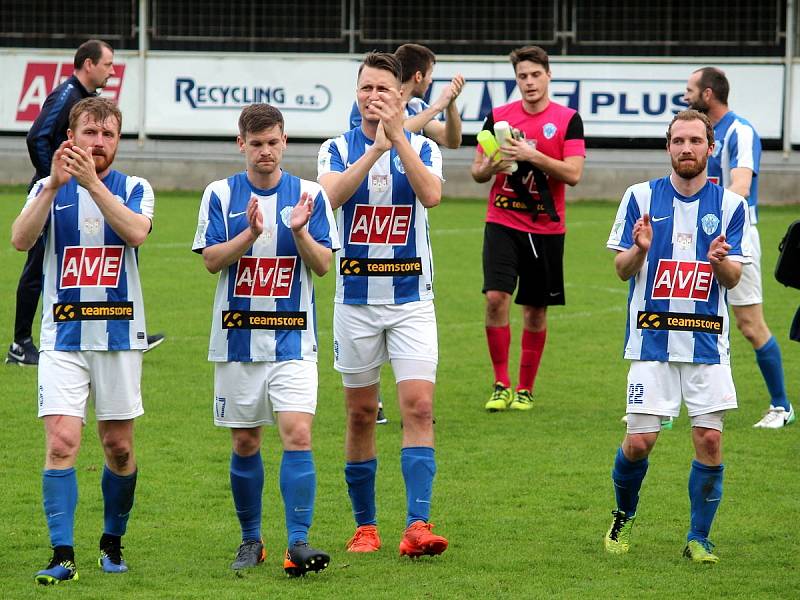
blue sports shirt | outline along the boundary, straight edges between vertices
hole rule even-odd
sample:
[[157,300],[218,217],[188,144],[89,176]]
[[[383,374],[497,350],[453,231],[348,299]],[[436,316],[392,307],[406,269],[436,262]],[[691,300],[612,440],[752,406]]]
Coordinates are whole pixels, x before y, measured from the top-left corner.
[[653,232],[652,243],[641,270],[630,279],[624,358],[647,361],[729,364],[729,321],[726,289],[716,280],[707,257],[711,241],[725,233],[727,243],[731,245],[728,260],[750,263],[749,230],[749,215],[744,198],[710,182],[690,198],[677,193],[668,176],[632,186],[624,193],[607,244],[610,249],[623,251],[633,247],[633,228],[637,220],[646,213],[650,215]]

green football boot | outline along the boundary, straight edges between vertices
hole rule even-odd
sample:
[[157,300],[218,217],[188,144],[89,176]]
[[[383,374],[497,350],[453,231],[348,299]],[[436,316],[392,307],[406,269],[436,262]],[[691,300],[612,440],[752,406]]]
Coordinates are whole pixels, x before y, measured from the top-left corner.
[[628,552],[630,548],[630,544],[631,534],[635,516],[628,517],[623,511],[614,510],[612,513],[614,520],[604,539],[605,550],[612,554],[624,554]]
[[512,402],[513,398],[512,392],[510,388],[506,387],[500,382],[496,382],[493,393],[485,405],[485,409],[490,412],[505,411]]

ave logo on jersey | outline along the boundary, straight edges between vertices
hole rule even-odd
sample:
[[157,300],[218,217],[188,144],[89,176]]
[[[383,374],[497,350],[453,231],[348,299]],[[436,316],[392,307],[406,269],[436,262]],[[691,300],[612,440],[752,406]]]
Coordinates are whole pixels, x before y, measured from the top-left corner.
[[[46,98],[54,89],[73,74],[74,68],[72,62],[32,62],[27,63],[17,106],[16,117],[16,122],[33,122],[39,114]],[[114,64],[115,76],[110,78],[101,95],[118,102],[123,82],[125,71],[125,64]]]
[[654,279],[651,298],[656,299],[687,299],[697,301],[708,301],[713,281],[713,273],[710,263],[699,261],[682,261],[666,259],[660,259],[658,265],[656,275]]
[[412,207],[407,205],[389,206],[377,206],[366,204],[358,204],[355,209],[351,228],[348,243],[359,245],[406,245],[410,229],[412,214]]
[[246,256],[239,259],[236,275],[234,291],[234,297],[261,297],[284,298],[290,297],[296,261],[296,257],[258,257]]
[[64,248],[59,285],[60,289],[91,287],[118,287],[123,261],[124,246],[100,246],[92,247],[70,246]]

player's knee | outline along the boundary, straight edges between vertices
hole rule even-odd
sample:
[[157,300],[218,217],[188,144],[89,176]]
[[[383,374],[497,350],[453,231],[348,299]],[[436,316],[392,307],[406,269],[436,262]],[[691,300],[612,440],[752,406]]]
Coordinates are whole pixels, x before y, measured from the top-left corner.
[[377,404],[371,404],[360,403],[358,404],[352,404],[348,406],[347,413],[348,423],[351,429],[361,429],[368,428],[375,424],[377,416],[378,408]]
[[699,454],[703,454],[707,456],[715,456],[719,454],[721,450],[721,442],[722,432],[718,430],[695,426],[694,429],[694,438],[696,449]]
[[412,420],[423,424],[432,423],[433,415],[433,403],[432,398],[427,395],[420,394],[415,396],[410,397],[403,400],[403,421]]
[[239,456],[246,457],[256,454],[260,449],[260,437],[255,431],[248,429],[233,429],[232,440],[233,451]]
[[536,332],[544,330],[546,327],[546,307],[539,307],[523,306],[523,317],[525,329]]
[[78,449],[80,442],[80,437],[72,435],[65,431],[52,431],[48,433],[47,450],[48,457],[52,462],[57,462],[69,459],[77,454]]
[[643,434],[628,434],[624,444],[624,455],[630,460],[635,461],[643,459],[649,456],[657,438],[653,435]]
[[748,341],[752,342],[756,335],[756,330],[753,321],[747,319],[741,318],[736,321],[737,328]]
[[285,449],[290,450],[306,450],[311,448],[311,424],[304,421],[294,423],[287,427],[282,427],[281,435],[283,443]]
[[497,291],[490,290],[485,293],[486,299],[486,310],[488,316],[493,317],[503,316],[507,313],[509,306],[510,295],[506,293]]
[[102,442],[108,459],[114,464],[110,465],[114,467],[116,471],[124,471],[129,465],[132,454],[132,440],[109,435],[104,437]]

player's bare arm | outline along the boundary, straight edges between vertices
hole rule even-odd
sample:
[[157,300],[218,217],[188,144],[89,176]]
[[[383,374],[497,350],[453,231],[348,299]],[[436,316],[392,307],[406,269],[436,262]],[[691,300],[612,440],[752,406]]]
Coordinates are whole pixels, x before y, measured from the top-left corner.
[[618,276],[621,280],[626,281],[637,274],[641,270],[652,243],[653,232],[649,214],[645,213],[635,224],[633,229],[632,236],[634,241],[634,245],[627,249],[618,253],[615,257],[615,268]]
[[371,104],[380,117],[387,138],[396,150],[403,165],[410,184],[421,204],[427,208],[431,208],[438,205],[441,199],[441,179],[429,172],[405,135],[402,118],[402,105],[399,90],[393,89],[379,93],[380,100]]
[[[404,126],[406,130],[416,133],[424,132],[426,136],[434,140],[439,144],[444,144],[445,140],[438,137],[440,132],[438,128],[428,128],[438,122],[434,120],[437,116],[448,108],[460,92],[463,85],[463,77],[459,76],[461,84],[454,88],[453,83],[442,91],[439,97],[425,109],[411,117],[406,118],[404,122]],[[459,116],[459,127],[460,125],[460,114]],[[444,129],[443,123],[441,130]],[[457,81],[455,77],[453,81]]]
[[54,154],[51,164],[51,174],[37,196],[27,208],[18,215],[12,226],[12,244],[15,249],[22,251],[27,251],[33,246],[40,235],[46,223],[54,199],[61,186],[68,182],[72,176],[65,170],[64,149],[72,143],[66,140],[59,147]]
[[299,201],[292,210],[290,218],[290,226],[297,250],[304,263],[318,276],[324,276],[330,268],[332,253],[331,249],[320,244],[310,235],[307,226],[314,209],[314,198],[304,191]]
[[382,124],[378,124],[375,141],[356,162],[347,167],[344,172],[330,172],[323,175],[319,178],[319,182],[325,191],[332,209],[336,209],[348,201],[368,175],[371,168],[384,153],[392,147],[385,135]]
[[205,266],[210,273],[214,274],[236,262],[251,248],[253,244],[263,232],[263,216],[258,206],[258,201],[252,197],[248,203],[246,211],[249,227],[228,241],[204,248],[202,254]]
[[741,277],[742,263],[727,258],[731,247],[726,241],[726,236],[723,234],[713,240],[709,247],[709,251],[707,256],[715,276],[721,285],[729,289],[735,287],[738,283]]
[[510,169],[513,161],[505,158],[499,161],[494,160],[494,155],[488,156],[483,152],[476,149],[474,159],[470,169],[471,177],[478,183],[484,183],[490,180],[498,173]]
[[737,167],[730,170],[731,182],[727,189],[741,196],[745,199],[749,197],[753,175],[753,171],[746,167]]
[[517,140],[512,138],[505,143],[501,149],[508,157],[514,160],[528,162],[539,168],[548,175],[571,186],[577,185],[581,178],[585,160],[584,156],[570,156],[560,160],[550,157],[536,149],[534,145],[530,144],[524,140]]
[[91,148],[83,149],[76,145],[69,145],[63,149],[66,172],[76,179],[79,185],[85,188],[100,210],[107,224],[131,247],[137,247],[144,243],[151,229],[151,222],[148,217],[134,212],[118,201],[103,183],[100,176],[104,176],[108,171],[98,174],[96,170]]
[[[457,74],[452,80],[449,86],[442,92],[437,100],[432,106],[437,112],[423,125],[423,131],[426,136],[435,141],[440,145],[453,149],[460,147],[462,140],[462,124],[459,110],[455,101],[463,88],[465,81],[462,75]],[[434,118],[441,112],[445,112],[445,122],[439,121]]]

